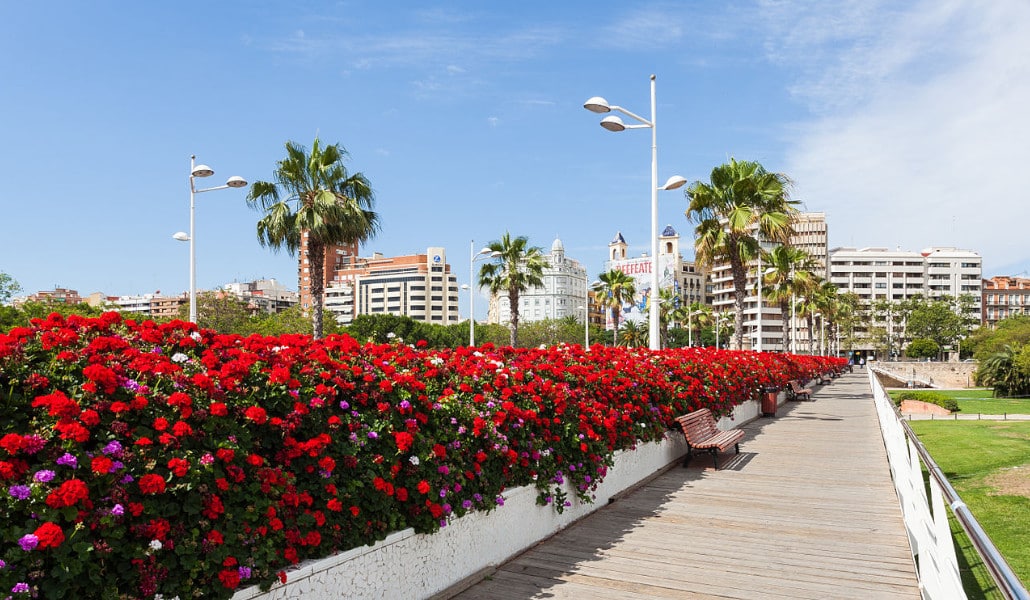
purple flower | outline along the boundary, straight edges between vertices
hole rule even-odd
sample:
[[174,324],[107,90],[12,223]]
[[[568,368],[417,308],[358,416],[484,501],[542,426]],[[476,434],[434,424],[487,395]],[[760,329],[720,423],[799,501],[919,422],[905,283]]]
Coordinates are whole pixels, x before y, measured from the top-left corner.
[[69,453],[65,453],[55,461],[58,465],[71,467],[73,469],[77,468],[77,458],[73,455]]
[[29,487],[24,485],[14,485],[9,488],[9,494],[16,499],[20,500],[24,500],[30,497],[31,491]]
[[39,541],[37,536],[33,534],[27,534],[19,539],[19,544],[23,551],[27,552],[33,550],[37,546]]
[[438,467],[438,472],[442,474],[447,475],[449,472],[449,468],[445,465],[440,465],[442,466]]
[[348,402],[344,401],[340,401],[339,405],[342,410],[346,410],[350,408],[350,406]]
[[39,470],[34,475],[34,480],[41,483],[46,483],[51,481],[55,477],[55,473],[50,470]]
[[503,496],[497,496],[495,500],[496,504],[499,506],[503,506],[504,504],[504,500]]
[[122,447],[121,443],[115,440],[111,440],[102,450],[103,454],[108,455],[120,456],[122,451]]
[[250,567],[240,566],[238,569],[238,573],[241,579],[245,580],[250,578],[252,573]]
[[124,507],[120,504],[115,504],[111,509],[110,513],[115,516],[122,516],[124,513]]
[[378,434],[374,431],[369,431],[367,435],[368,439],[376,439],[378,438]]
[[5,566],[6,568],[6,562],[1,559],[0,560],[0,569],[3,569]]
[[463,508],[467,509],[466,510],[471,508],[473,504],[471,500],[465,499],[462,503]]
[[411,403],[406,400],[402,400],[399,405],[400,408],[406,410],[410,408],[411,408]]
[[19,582],[14,585],[11,589],[12,593],[26,593],[30,592],[30,588],[28,584],[23,582]]

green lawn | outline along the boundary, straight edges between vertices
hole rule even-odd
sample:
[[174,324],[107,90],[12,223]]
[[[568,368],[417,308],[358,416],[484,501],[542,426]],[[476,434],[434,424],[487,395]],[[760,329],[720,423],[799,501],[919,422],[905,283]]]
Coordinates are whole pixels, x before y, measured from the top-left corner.
[[[933,393],[945,395],[954,398],[957,402],[961,412],[971,414],[989,414],[993,415],[1012,414],[1030,414],[1030,399],[1025,398],[1021,399],[992,398],[992,390],[981,388],[962,390],[915,390],[919,391],[932,391]],[[891,390],[890,393],[892,397],[905,390]]]
[[[1026,586],[1030,580],[1030,422],[1004,421],[939,421],[910,421],[910,425],[999,550]],[[959,558],[970,598],[990,598],[991,594],[969,589],[969,577],[979,580],[984,591],[995,587],[968,541],[960,534],[955,541],[963,555]],[[958,529],[957,523],[953,523],[953,531]]]

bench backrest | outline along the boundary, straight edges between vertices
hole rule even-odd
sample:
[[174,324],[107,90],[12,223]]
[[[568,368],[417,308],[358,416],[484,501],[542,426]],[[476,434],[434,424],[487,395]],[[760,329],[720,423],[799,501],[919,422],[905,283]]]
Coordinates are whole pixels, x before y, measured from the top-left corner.
[[705,408],[684,415],[677,418],[688,442],[695,443],[699,443],[719,433],[717,426],[710,410]]
[[789,383],[793,391],[796,392],[802,391],[802,389],[799,383],[795,380],[791,380]]

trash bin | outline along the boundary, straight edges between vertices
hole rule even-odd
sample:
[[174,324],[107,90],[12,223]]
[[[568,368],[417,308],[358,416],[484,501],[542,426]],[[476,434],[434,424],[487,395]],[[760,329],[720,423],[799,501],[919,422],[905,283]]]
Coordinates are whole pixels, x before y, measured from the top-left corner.
[[763,392],[761,400],[761,409],[763,417],[775,417],[777,406],[777,399],[779,391],[779,388],[775,386],[767,386],[762,389]]

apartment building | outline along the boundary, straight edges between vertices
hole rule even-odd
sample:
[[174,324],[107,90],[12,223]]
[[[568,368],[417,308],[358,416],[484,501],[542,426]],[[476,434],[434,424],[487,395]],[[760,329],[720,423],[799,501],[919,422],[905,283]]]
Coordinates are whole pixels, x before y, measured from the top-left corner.
[[1013,316],[1022,315],[1030,315],[1030,279],[1016,276],[997,276],[982,281],[982,324],[993,327],[1000,320]]
[[234,282],[223,286],[222,291],[234,295],[248,304],[248,308],[254,313],[262,313],[275,314],[297,304],[299,300],[299,294],[287,288],[282,284],[273,278],[244,282]]
[[[747,293],[744,304],[744,349],[761,349],[765,351],[784,351],[783,344],[783,320],[779,308],[768,303],[767,297],[763,297],[762,306],[759,316],[757,291],[757,274],[759,265],[757,259],[748,264]],[[819,212],[797,213],[793,226],[794,232],[790,239],[790,245],[805,250],[818,265],[816,274],[824,278],[829,278],[828,259],[828,228],[825,213]],[[734,314],[735,294],[729,261],[720,261],[712,266],[711,279],[714,311],[718,314]],[[793,340],[810,340],[806,322],[801,319],[795,319],[790,322]],[[767,253],[777,245],[768,241],[762,241],[762,247]],[[761,345],[758,339],[759,317],[761,317]],[[816,331],[812,337],[818,337]]]
[[[830,254],[830,280],[841,292],[853,292],[865,306],[880,301],[898,302],[921,296],[930,300],[956,299],[968,295],[974,300],[969,316],[980,321],[983,311],[982,257],[975,252],[948,247],[930,247],[919,252],[895,250],[879,247],[857,248],[843,247],[833,249]],[[887,319],[872,323],[874,327],[885,328],[889,338],[902,339],[904,335],[904,323],[892,319],[888,310]],[[855,347],[860,350],[873,350],[872,340]]]
[[407,316],[416,320],[445,325],[458,322],[458,285],[442,247],[429,247],[425,254],[386,257],[380,253],[375,253],[370,257],[357,257],[356,246],[346,247],[334,247],[331,254],[327,252],[326,263],[332,265],[332,270],[327,271],[324,305],[325,309],[333,313],[341,324],[351,323],[358,314],[387,314]]
[[[542,285],[531,287],[519,294],[519,314],[521,322],[530,322],[574,316],[578,322],[582,322],[585,314],[584,307],[589,311],[593,309],[588,291],[588,275],[586,267],[579,261],[566,256],[562,241],[556,238],[552,244],[549,254],[545,255],[546,265],[543,270]],[[509,324],[511,315],[509,299],[505,293],[490,296],[487,323]]]

